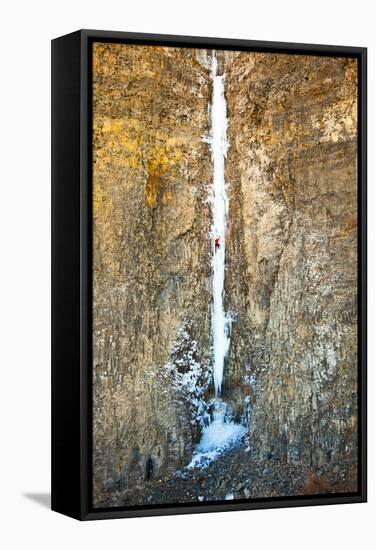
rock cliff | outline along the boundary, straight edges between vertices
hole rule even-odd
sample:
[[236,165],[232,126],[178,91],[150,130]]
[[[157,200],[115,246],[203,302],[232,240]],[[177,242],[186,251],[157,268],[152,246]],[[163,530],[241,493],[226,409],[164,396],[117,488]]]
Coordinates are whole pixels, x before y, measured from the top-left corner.
[[[223,399],[230,404],[238,420],[247,425],[252,454],[253,461],[277,460],[301,471],[303,476],[319,476],[330,486],[333,469],[345,466],[341,490],[356,490],[357,398],[357,68],[355,59],[221,51],[217,53],[220,69],[225,71],[229,147],[226,162],[229,202],[225,281],[225,309],[232,314],[231,346],[224,372]],[[210,292],[211,158],[207,141],[211,84],[207,51],[199,50],[98,43],[93,46],[93,381],[94,505],[122,503],[127,490],[136,491],[155,475],[170,479],[175,471],[187,465],[200,435],[201,419],[208,411],[196,408],[197,397],[207,402],[214,395],[211,383]],[[273,495],[273,477],[264,480],[265,495]],[[198,393],[190,396],[186,384],[193,380]]]
[[179,330],[186,322],[191,341],[197,342],[196,354],[202,364],[208,363],[210,346],[209,318],[210,304],[209,279],[210,275],[208,230],[210,223],[207,199],[211,171],[209,147],[202,138],[208,131],[208,107],[210,88],[206,70],[191,50],[98,43],[94,45],[93,66],[93,189],[94,246],[93,251],[93,296],[94,478],[94,504],[113,491],[143,483],[151,460],[153,469],[166,473],[186,464],[191,455],[194,436],[184,402],[158,374],[169,358]]
[[356,468],[357,420],[357,190],[357,65],[355,60],[324,57],[243,53],[226,55],[226,91],[230,121],[227,172],[230,190],[229,227],[226,281],[228,307],[235,311],[230,359],[227,368],[228,392],[238,392],[245,374],[252,411],[251,438],[260,458],[272,456],[291,462],[298,462],[306,468],[324,468],[333,461],[344,462],[348,458],[350,468]]

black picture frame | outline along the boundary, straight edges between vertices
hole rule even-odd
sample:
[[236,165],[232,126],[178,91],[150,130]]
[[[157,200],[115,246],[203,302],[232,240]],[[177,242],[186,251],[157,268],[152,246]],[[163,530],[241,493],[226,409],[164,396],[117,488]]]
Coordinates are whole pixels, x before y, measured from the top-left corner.
[[[367,498],[367,279],[366,235],[367,227],[367,192],[366,188],[367,166],[367,48],[272,42],[89,30],[81,30],[52,40],[52,509],[77,519],[84,520],[241,510],[365,502]],[[91,183],[91,46],[94,41],[181,47],[226,49],[325,56],[339,56],[352,57],[358,59],[358,220],[358,368],[359,418],[358,442],[359,464],[358,492],[350,494],[335,494],[226,501],[213,503],[197,502],[189,504],[154,505],[139,507],[94,509],[91,504],[92,475],[91,458],[91,357],[92,288]]]

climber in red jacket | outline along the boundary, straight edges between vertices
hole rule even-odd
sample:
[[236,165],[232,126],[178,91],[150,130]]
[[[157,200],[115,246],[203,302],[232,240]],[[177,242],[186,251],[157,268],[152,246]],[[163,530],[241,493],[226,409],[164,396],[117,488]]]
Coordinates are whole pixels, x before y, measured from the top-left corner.
[[215,238],[215,250],[216,252],[218,248],[219,250],[220,245],[219,242],[220,238],[219,236]]

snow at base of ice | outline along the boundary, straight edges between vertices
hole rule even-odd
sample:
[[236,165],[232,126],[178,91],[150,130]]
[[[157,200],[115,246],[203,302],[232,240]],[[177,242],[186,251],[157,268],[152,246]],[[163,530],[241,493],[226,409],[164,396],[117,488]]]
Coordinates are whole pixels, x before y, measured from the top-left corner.
[[217,400],[212,422],[203,429],[201,439],[198,445],[188,468],[195,468],[199,467],[203,468],[207,466],[227,450],[237,445],[246,432],[246,428],[242,425],[231,421],[226,414],[226,406],[221,400]]
[[223,447],[232,441],[237,440],[245,433],[245,427],[239,424],[233,423],[225,423],[221,417],[214,419],[211,424],[203,429],[201,440],[197,448],[198,451],[204,453],[212,451],[219,447]]
[[222,438],[222,444],[208,451],[201,451],[197,450],[194,454],[191,461],[187,467],[188,469],[199,468],[206,468],[211,463],[217,459],[225,452],[231,448],[236,446],[245,434],[246,430],[244,426],[237,424],[232,424],[227,432],[227,439]]

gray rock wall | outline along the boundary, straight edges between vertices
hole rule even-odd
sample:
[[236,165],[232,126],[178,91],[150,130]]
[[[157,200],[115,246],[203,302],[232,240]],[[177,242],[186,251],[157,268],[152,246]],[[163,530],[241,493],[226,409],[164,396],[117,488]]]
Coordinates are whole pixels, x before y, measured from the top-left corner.
[[227,286],[228,306],[237,312],[238,322],[234,325],[231,352],[227,376],[229,389],[242,381],[242,365],[247,365],[255,380],[251,386],[253,417],[251,436],[261,458],[271,455],[310,467],[320,467],[334,460],[341,462],[348,458],[351,467],[356,467],[357,413],[357,191],[357,110],[356,87],[357,69],[355,60],[317,57],[241,53],[227,64],[226,89],[230,118],[230,147],[227,165],[227,176],[231,191]]

